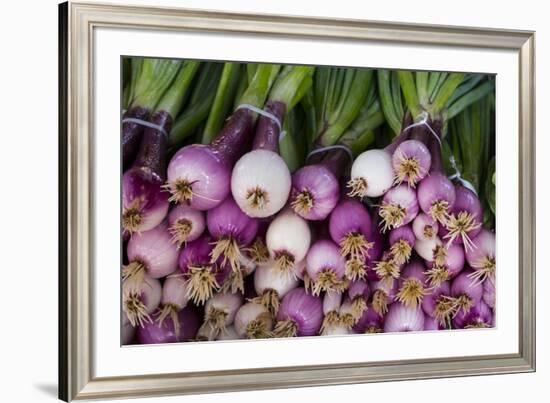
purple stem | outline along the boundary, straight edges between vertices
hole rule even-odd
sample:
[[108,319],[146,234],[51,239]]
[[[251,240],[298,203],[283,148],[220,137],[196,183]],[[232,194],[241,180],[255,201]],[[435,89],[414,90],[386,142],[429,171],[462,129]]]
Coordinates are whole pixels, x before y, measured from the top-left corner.
[[[144,127],[138,123],[130,122],[125,122],[122,126],[122,146],[123,166],[125,170],[132,161],[135,156],[139,146]],[[143,120],[147,120],[150,110],[139,105],[128,110],[124,113],[123,118],[134,118]]]
[[242,108],[236,110],[230,118],[221,131],[211,144],[213,151],[218,154],[220,158],[226,162],[229,166],[233,166],[239,157],[249,148],[251,141],[251,137],[253,132],[254,120],[253,112],[247,109]]
[[164,182],[166,178],[166,163],[165,159],[167,139],[166,133],[169,133],[173,120],[169,113],[165,111],[158,111],[153,114],[148,121],[162,127],[165,132],[148,127],[144,130],[140,147],[139,152],[134,163],[134,167],[147,171],[151,175],[157,180]]
[[[266,116],[260,115],[253,144],[253,149],[263,149],[272,151],[279,154],[279,141],[280,129],[276,122],[272,119]],[[270,113],[276,117],[282,126],[283,121],[286,110],[286,106],[284,103],[277,101],[268,101],[264,108],[265,111]]]
[[350,156],[344,150],[340,149],[335,149],[329,151],[327,156],[323,159],[321,163],[329,169],[334,175],[338,179],[343,175],[345,168],[350,162]]
[[444,173],[442,158],[442,150],[440,130],[440,124],[436,123],[437,124],[430,124],[430,125],[436,133],[440,141],[430,132],[430,136],[429,140],[427,144],[431,154],[431,163],[430,172],[437,172]]

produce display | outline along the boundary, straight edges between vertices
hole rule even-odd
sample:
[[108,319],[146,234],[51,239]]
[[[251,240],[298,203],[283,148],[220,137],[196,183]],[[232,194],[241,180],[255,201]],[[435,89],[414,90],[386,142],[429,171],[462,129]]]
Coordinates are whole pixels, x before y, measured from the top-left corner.
[[121,343],[140,344],[437,330],[487,328],[495,326],[495,138],[494,77],[482,74],[180,60],[132,57],[123,59],[121,241],[123,246]]

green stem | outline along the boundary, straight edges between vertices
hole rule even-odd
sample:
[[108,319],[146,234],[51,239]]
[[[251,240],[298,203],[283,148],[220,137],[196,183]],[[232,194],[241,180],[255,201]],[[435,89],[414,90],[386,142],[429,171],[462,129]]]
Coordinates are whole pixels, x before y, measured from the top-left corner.
[[429,73],[427,72],[418,71],[416,74],[416,86],[418,94],[419,103],[424,106],[429,104],[428,82],[429,78]]
[[456,89],[464,79],[465,73],[451,73],[442,85],[438,91],[432,104],[432,113],[437,116],[441,112]]
[[172,86],[168,89],[155,108],[156,111],[166,111],[170,116],[175,117],[181,108],[185,94],[189,87],[199,67],[200,63],[195,61],[185,61],[177,75]]
[[394,102],[392,97],[391,84],[391,72],[388,70],[378,70],[377,74],[378,82],[378,90],[381,106],[386,120],[394,133],[397,134],[401,131],[401,119],[399,118],[394,106]]
[[[269,100],[272,101],[280,102],[286,105],[288,110],[290,104],[300,101],[295,99],[298,91],[305,80],[313,74],[314,68],[306,66],[294,66],[286,74],[282,74],[277,78],[269,95]],[[308,88],[301,88],[301,94],[304,95]]]
[[417,94],[415,82],[414,77],[412,72],[408,71],[403,71],[401,70],[397,72],[402,91],[408,108],[415,119],[422,111]]
[[153,110],[159,101],[174,81],[176,76],[182,67],[183,62],[178,60],[156,59],[151,59],[147,58],[142,60],[139,72],[139,77],[136,82],[133,93],[132,107],[138,106]]
[[239,100],[239,104],[249,104],[259,108],[262,108],[268,93],[280,69],[280,65],[266,64],[260,64],[256,70],[252,79],[248,87]]
[[224,121],[232,105],[239,81],[241,70],[241,65],[238,63],[225,63],[224,65],[222,74],[217,89],[212,107],[202,135],[202,144],[209,144],[219,132],[223,126]]
[[467,107],[473,103],[476,102],[494,91],[494,81],[486,81],[475,89],[468,92],[456,100],[448,107],[447,112],[447,119],[450,119],[456,116]]

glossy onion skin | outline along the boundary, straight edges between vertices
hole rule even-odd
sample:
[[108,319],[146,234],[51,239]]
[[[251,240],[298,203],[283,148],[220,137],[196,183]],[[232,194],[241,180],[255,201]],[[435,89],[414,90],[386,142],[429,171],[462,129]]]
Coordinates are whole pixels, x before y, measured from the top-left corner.
[[419,331],[424,330],[424,314],[421,307],[411,308],[404,305],[398,302],[395,302],[389,306],[389,310],[385,317],[384,324],[384,332],[400,332]]
[[340,195],[340,186],[337,178],[329,168],[321,164],[304,166],[293,174],[292,179],[292,186],[290,196],[291,203],[297,196],[301,192],[307,191],[313,199],[313,207],[307,212],[293,210],[298,214],[307,220],[320,221],[328,217],[338,202]]
[[307,293],[303,288],[297,288],[290,291],[283,299],[277,315],[277,321],[283,321],[290,320],[296,323],[297,327],[297,336],[313,336],[319,334],[323,319],[323,304],[321,299],[312,295]]

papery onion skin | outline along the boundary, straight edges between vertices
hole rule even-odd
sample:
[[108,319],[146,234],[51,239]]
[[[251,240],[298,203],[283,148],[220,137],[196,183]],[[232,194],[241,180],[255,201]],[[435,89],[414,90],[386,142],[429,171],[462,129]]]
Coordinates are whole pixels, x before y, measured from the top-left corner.
[[492,327],[493,319],[493,315],[490,307],[482,300],[480,300],[473,306],[472,306],[468,312],[460,311],[453,319],[453,327],[459,329],[471,327]]
[[162,189],[162,182],[152,177],[150,173],[144,170],[135,168],[125,172],[122,178],[122,205],[123,229],[130,233],[138,233],[148,231],[159,225],[165,218],[169,208],[168,196]]
[[178,318],[180,325],[179,335],[177,335],[172,321],[164,321],[161,326],[156,322],[152,323],[148,323],[142,328],[138,328],[136,337],[138,342],[141,344],[156,344],[182,342],[193,340],[196,336],[199,326],[199,316],[194,307],[188,306],[180,311],[178,314]]
[[283,299],[277,315],[277,321],[293,321],[297,326],[297,336],[313,336],[318,334],[322,324],[323,318],[323,304],[320,298],[314,296],[309,294],[302,288],[297,288],[290,291]]
[[[392,163],[393,169],[396,174],[396,183],[406,182],[409,186],[413,187],[428,174],[431,166],[431,157],[430,152],[426,146],[421,142],[417,140],[412,139],[403,141],[395,150],[392,156]],[[414,168],[410,165],[415,164]]]
[[236,163],[231,175],[231,190],[233,197],[241,210],[251,217],[263,218],[275,214],[283,208],[289,197],[291,186],[291,176],[288,167],[280,155],[270,150],[256,149],[242,156]]
[[[321,164],[303,166],[292,175],[292,187],[290,195],[290,202],[295,213],[308,220],[320,221],[325,219],[332,211],[338,202],[340,195],[340,188],[338,180],[332,171],[326,166]],[[306,206],[307,202],[311,202],[310,207]]]
[[128,243],[127,252],[130,263],[137,262],[143,264],[147,275],[153,278],[159,278],[164,277],[170,274],[177,268],[177,264],[179,252],[177,246],[171,241],[171,237],[164,222],[162,224],[149,231],[138,234],[134,234]]
[[384,325],[384,332],[402,332],[419,331],[424,330],[424,314],[421,307],[419,306],[415,308],[408,307],[398,302],[395,302],[389,306],[388,312],[385,316]]
[[[206,227],[205,217],[203,212],[191,208],[185,205],[177,205],[169,211],[167,219],[168,227],[174,241],[180,246],[184,243],[194,241],[202,235]],[[183,234],[181,228],[178,231],[178,227],[184,225],[188,225],[187,233]]]
[[350,196],[369,197],[380,197],[390,189],[394,181],[394,173],[392,165],[392,161],[390,153],[386,150],[372,149],[361,153],[355,160],[351,169],[351,179],[347,186],[352,188],[349,194]]

